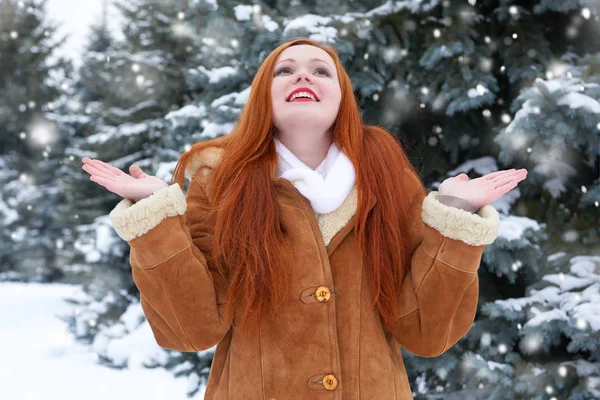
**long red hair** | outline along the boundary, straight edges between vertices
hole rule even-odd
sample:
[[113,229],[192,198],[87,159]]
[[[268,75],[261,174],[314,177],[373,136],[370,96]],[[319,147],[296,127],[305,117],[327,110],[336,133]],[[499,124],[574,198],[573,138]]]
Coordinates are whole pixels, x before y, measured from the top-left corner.
[[[252,82],[250,95],[232,132],[222,137],[196,143],[180,157],[171,180],[184,188],[186,167],[193,154],[211,146],[223,148],[220,162],[211,175],[211,205],[208,212],[215,224],[212,251],[206,257],[212,270],[221,274],[227,283],[226,317],[228,322],[236,321],[245,333],[253,332],[262,318],[274,317],[281,304],[289,294],[288,289],[295,270],[291,252],[280,223],[273,181],[277,165],[277,154],[273,138],[272,109],[270,91],[275,63],[283,50],[294,45],[307,44],[323,49],[334,59],[342,95],[337,117],[331,128],[334,143],[347,155],[355,167],[358,198],[355,229],[356,245],[360,248],[374,300],[371,307],[377,306],[383,322],[393,327],[397,311],[396,305],[397,293],[409,268],[406,212],[409,194],[402,192],[403,168],[410,168],[415,172],[398,139],[382,127],[363,125],[350,79],[342,65],[335,48],[302,37],[282,44],[269,54],[260,67]],[[371,203],[370,192],[376,197],[377,203],[368,215],[367,206]]]

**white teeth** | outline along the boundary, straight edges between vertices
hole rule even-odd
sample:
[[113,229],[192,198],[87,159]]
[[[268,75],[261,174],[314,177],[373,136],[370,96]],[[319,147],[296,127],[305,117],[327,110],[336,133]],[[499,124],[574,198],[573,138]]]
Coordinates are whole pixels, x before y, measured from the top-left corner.
[[289,101],[291,101],[290,102],[299,97],[303,97],[313,99],[311,100],[316,101],[316,99],[311,93],[307,92],[298,92],[291,97]]

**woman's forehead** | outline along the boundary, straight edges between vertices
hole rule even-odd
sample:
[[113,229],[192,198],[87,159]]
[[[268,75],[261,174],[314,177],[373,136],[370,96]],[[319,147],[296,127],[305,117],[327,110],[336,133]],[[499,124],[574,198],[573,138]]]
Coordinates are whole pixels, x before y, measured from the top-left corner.
[[316,58],[321,59],[329,64],[333,65],[333,60],[329,54],[324,50],[314,46],[310,45],[296,45],[287,48],[282,52],[278,58],[278,62],[279,61],[290,58],[293,59],[305,59]]

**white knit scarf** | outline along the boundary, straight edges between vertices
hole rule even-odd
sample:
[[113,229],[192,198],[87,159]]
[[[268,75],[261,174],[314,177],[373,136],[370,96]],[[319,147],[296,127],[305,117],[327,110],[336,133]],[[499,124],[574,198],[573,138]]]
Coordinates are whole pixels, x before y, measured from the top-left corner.
[[339,207],[348,195],[355,183],[356,177],[354,168],[351,162],[344,153],[340,151],[336,145],[332,143],[323,162],[314,170],[306,165],[276,138],[274,139],[278,156],[278,167],[277,176],[287,179],[299,190],[301,194],[309,200],[315,213],[322,214],[331,212]]

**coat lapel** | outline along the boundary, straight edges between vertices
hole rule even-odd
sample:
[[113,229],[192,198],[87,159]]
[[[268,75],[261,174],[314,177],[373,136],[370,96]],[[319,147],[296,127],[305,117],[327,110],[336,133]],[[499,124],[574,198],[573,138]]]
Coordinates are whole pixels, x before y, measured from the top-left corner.
[[[331,255],[335,249],[351,231],[356,224],[356,214],[358,203],[358,195],[356,183],[342,204],[336,209],[329,213],[319,215],[317,221],[320,232],[327,250],[328,255]],[[217,164],[222,153],[223,149],[215,147],[209,147],[200,152],[193,155],[186,168],[185,175],[189,181],[197,170],[204,167],[214,168]],[[292,184],[284,178],[276,177],[274,179],[276,191],[285,190],[290,191],[293,200],[290,204],[296,207],[303,207],[314,216],[310,203]],[[371,210],[376,203],[376,199],[373,195],[368,210]]]
[[[340,207],[328,214],[323,214],[319,216],[319,226],[323,235],[324,241],[327,248],[327,253],[329,257],[337,247],[356,225],[356,213],[358,205],[358,197],[357,187],[355,184],[350,193]],[[377,200],[373,194],[367,213],[373,208]]]

